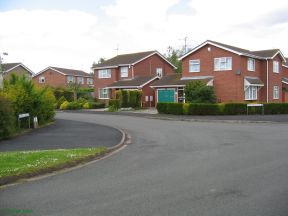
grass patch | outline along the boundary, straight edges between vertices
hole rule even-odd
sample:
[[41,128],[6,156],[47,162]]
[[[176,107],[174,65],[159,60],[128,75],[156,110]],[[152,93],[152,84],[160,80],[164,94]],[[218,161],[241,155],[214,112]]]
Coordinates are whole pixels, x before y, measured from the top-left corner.
[[106,148],[102,147],[98,147],[96,148],[86,148],[70,149],[48,150],[24,151],[0,152],[0,179],[9,177],[14,176],[21,176],[29,174],[34,174],[40,173],[46,170],[52,169],[56,167],[60,167],[68,163],[79,162],[88,158],[94,157],[102,153],[106,152]]

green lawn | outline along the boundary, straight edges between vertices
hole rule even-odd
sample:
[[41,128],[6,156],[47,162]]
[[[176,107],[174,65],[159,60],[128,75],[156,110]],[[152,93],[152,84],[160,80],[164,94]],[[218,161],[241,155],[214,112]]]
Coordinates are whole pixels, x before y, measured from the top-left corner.
[[39,171],[55,167],[71,162],[83,159],[89,157],[97,155],[106,151],[106,149],[102,147],[96,148],[87,148],[71,149],[49,150],[24,151],[0,152],[0,178],[4,178],[6,177],[27,174],[32,173],[36,173]]

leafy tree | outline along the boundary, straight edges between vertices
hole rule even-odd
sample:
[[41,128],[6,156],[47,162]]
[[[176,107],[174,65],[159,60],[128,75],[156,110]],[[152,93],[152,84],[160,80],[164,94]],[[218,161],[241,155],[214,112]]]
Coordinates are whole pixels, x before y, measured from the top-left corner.
[[186,85],[184,90],[185,94],[185,99],[187,102],[194,103],[214,103],[216,102],[216,98],[214,90],[215,89],[211,86],[207,86],[204,82],[197,80],[189,82],[187,85]]
[[174,65],[177,67],[176,72],[177,73],[182,73],[182,62],[178,60],[185,52],[184,49],[175,49],[170,46],[167,49],[166,56],[168,60],[169,61]]
[[91,69],[95,67],[99,64],[103,63],[107,60],[103,57],[99,58],[99,59],[96,63],[95,60],[92,64],[92,65]]
[[77,99],[77,95],[80,90],[81,86],[81,84],[76,82],[70,82],[68,85],[68,89],[70,89],[73,93],[73,100],[76,101]]

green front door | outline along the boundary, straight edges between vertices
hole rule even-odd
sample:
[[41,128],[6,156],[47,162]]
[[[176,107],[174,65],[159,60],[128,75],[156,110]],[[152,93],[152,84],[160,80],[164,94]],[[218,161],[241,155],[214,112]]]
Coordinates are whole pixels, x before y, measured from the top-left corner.
[[158,102],[175,102],[175,90],[173,89],[158,89]]

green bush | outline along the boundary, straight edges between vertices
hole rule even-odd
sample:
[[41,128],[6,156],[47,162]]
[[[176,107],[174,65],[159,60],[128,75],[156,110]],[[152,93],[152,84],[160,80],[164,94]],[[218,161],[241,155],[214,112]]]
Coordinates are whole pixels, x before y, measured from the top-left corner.
[[224,104],[223,113],[226,115],[242,115],[247,113],[247,104],[245,103],[226,103]]
[[157,106],[156,106],[158,113],[163,114],[167,113],[167,103],[163,102],[161,102],[157,103]]
[[69,110],[77,110],[82,108],[82,107],[81,103],[80,103],[76,101],[72,101],[74,102],[69,102],[67,108]]
[[82,98],[77,99],[77,103],[79,103],[81,107],[87,102],[87,99],[80,97]]
[[188,114],[191,115],[217,115],[221,114],[220,112],[220,108],[218,104],[208,104],[196,103],[194,104],[190,103],[188,109]]
[[59,87],[57,88],[53,88],[52,90],[55,97],[57,101],[63,96],[68,102],[71,101],[73,101],[73,92],[70,90],[65,88]]
[[183,104],[181,103],[167,103],[166,113],[168,114],[181,115],[183,114]]
[[67,101],[65,97],[63,96],[61,96],[58,100],[56,105],[56,109],[57,107],[59,109],[62,103],[66,101]]
[[0,139],[9,137],[9,136],[13,134],[13,133],[16,129],[15,126],[16,128],[15,122],[16,124],[15,112],[11,101],[7,98],[0,94]]
[[69,102],[68,101],[64,101],[60,106],[60,109],[63,110],[67,110]]
[[128,91],[129,95],[129,107],[135,108],[139,108],[141,107],[142,95],[142,91],[136,90],[130,90],[132,91]]
[[85,109],[91,109],[91,103],[87,102],[83,105],[84,110]]
[[265,114],[288,114],[288,103],[271,103],[267,104],[264,104],[264,110]]
[[128,106],[129,108],[129,94],[127,90],[121,90],[122,98],[121,107],[127,108]]
[[120,100],[118,99],[110,99],[109,101],[108,110],[111,111],[116,111],[121,108],[120,105]]
[[215,103],[216,101],[216,96],[214,91],[214,87],[210,86],[207,86],[203,81],[195,80],[188,83],[187,84],[184,89],[186,101],[190,103]]
[[[35,87],[31,80],[29,80],[24,76],[19,77],[14,74],[12,74],[9,80],[6,80],[4,84],[3,94],[12,102],[13,107],[15,111],[15,117],[22,113],[29,113],[31,117],[38,117],[38,123],[41,125],[53,120],[55,113],[54,109],[54,105],[56,102],[54,95],[50,88],[44,87],[46,88]],[[33,118],[31,118],[31,125],[33,122]]]
[[105,108],[105,103],[93,102],[86,102],[83,106],[84,109],[96,109]]

